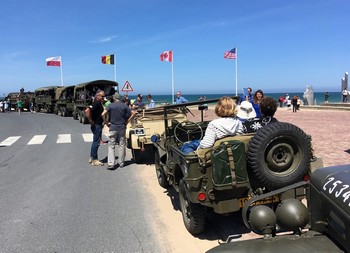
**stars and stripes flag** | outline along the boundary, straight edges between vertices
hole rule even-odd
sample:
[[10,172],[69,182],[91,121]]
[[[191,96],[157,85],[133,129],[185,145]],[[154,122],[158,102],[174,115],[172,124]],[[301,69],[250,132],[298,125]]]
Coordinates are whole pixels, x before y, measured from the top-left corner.
[[47,67],[48,66],[61,66],[61,56],[57,56],[59,57],[52,57],[46,58]]
[[236,59],[236,48],[231,49],[230,51],[226,51],[224,54],[224,58],[227,59]]
[[172,62],[173,58],[173,54],[172,50],[168,51],[165,51],[160,54],[160,59],[161,61],[165,61]]

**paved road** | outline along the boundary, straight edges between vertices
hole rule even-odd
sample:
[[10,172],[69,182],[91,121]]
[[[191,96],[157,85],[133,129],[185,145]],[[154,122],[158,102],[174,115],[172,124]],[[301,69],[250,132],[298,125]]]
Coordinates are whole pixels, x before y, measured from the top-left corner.
[[[93,167],[88,164],[90,142],[84,139],[83,134],[90,133],[88,125],[82,125],[70,118],[63,118],[53,115],[23,113],[19,115],[16,113],[0,114],[0,252],[161,252],[162,247],[158,245],[156,237],[152,232],[148,214],[144,212],[148,207],[149,203],[142,189],[142,178],[138,177],[137,166],[129,162],[128,166],[114,171],[107,171],[105,167]],[[102,145],[100,154],[107,154],[107,147]],[[8,141],[10,137],[18,136],[17,141]]]
[[[197,237],[190,235],[184,227],[176,193],[172,189],[165,190],[159,186],[156,179],[154,165],[136,165],[130,159],[130,151],[127,152],[127,162],[124,168],[113,171],[106,170],[106,166],[100,167],[93,167],[88,164],[91,137],[89,125],[82,125],[70,118],[64,118],[49,114],[33,114],[26,112],[20,115],[14,113],[0,114],[0,252],[170,252],[185,252],[198,253],[203,252],[217,245],[219,240],[225,240],[229,234],[244,233],[248,232],[242,223],[240,213],[225,217],[210,214],[207,232]],[[107,146],[100,146],[100,159],[106,160]]]

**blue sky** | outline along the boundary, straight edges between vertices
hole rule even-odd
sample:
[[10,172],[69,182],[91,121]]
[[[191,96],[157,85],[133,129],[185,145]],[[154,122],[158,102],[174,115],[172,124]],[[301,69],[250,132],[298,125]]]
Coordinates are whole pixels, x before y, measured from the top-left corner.
[[[2,2],[0,10],[0,96],[23,88],[27,91],[32,91],[39,87],[53,85],[60,85],[60,67],[47,67],[45,61],[47,57],[62,56],[64,85],[71,85],[92,80],[103,79],[114,80],[113,66],[101,64],[101,56],[116,53],[117,79],[121,88],[127,79],[134,89],[134,93],[171,94],[171,63],[160,61],[159,56],[163,51],[174,50],[174,79],[175,91],[180,90],[185,94],[235,93],[235,63],[238,68],[238,88],[239,94],[243,87],[251,86],[254,90],[261,89],[266,92],[303,92],[307,85],[312,85],[315,91],[338,91],[344,72],[350,71],[349,29],[350,25],[350,0],[295,0],[291,1],[269,0],[181,0],[174,1],[158,0],[62,0],[58,1],[38,0],[13,0]],[[223,59],[223,53],[235,47],[238,49],[238,61]]]

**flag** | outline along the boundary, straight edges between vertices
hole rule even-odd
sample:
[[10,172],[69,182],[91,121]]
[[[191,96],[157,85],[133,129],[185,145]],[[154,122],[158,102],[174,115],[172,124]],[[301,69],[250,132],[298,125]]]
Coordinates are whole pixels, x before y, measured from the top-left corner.
[[173,58],[172,60],[173,57],[172,50],[170,51],[164,51],[164,52],[160,54],[160,59],[161,61],[165,61],[172,62]]
[[108,55],[100,57],[102,58],[102,63],[105,64],[109,64],[114,65],[114,54],[110,55]]
[[59,57],[50,57],[46,59],[47,66],[61,66],[61,56],[57,56]]
[[224,58],[227,59],[236,59],[236,48],[231,49],[233,50],[227,51],[224,53]]

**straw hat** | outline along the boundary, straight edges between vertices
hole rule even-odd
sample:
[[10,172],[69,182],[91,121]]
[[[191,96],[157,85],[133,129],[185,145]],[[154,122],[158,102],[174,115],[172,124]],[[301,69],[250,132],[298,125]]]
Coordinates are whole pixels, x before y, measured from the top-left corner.
[[237,117],[244,119],[256,118],[256,113],[254,109],[252,104],[248,101],[242,101],[239,108],[237,115]]

